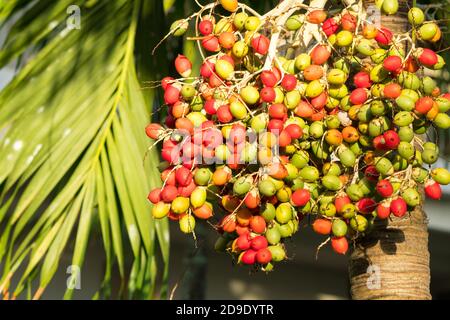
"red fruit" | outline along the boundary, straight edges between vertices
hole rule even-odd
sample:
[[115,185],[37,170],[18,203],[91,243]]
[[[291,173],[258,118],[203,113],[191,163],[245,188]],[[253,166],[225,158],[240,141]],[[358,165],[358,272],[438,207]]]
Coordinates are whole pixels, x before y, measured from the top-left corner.
[[[227,49],[231,49],[234,45],[236,41],[235,35],[231,32],[222,32],[219,37],[219,43],[222,48]],[[233,64],[234,66],[234,63]]]
[[163,90],[166,90],[167,88],[174,79],[175,78],[170,77],[166,77],[161,80],[161,83]]
[[399,135],[393,130],[389,130],[383,133],[383,139],[384,137],[386,147],[392,150],[397,149],[398,145],[399,145],[400,141]]
[[261,36],[254,37],[251,42],[251,44],[256,53],[263,55],[266,55],[268,52],[270,44],[270,40],[266,37],[263,35],[259,35]]
[[194,124],[187,118],[178,118],[175,123],[175,127],[184,133],[188,133],[191,135],[193,135],[194,131]]
[[381,180],[377,183],[376,188],[377,193],[384,198],[388,198],[389,197],[393,194],[394,190],[392,184],[386,179],[382,180]]
[[220,225],[223,231],[229,233],[233,233],[236,229],[236,217],[231,214],[224,217],[221,222]]
[[375,137],[373,141],[373,145],[376,150],[386,150],[389,148],[387,148],[385,143],[386,143],[383,135],[381,135],[376,137]]
[[362,88],[358,88],[354,90],[353,90],[351,94],[350,95],[350,102],[354,105],[358,105],[362,104],[367,101],[368,97],[368,94],[366,89]]
[[382,26],[375,37],[375,40],[381,45],[388,45],[392,42],[393,34],[389,29],[383,27]]
[[327,17],[327,12],[321,9],[319,9],[310,12],[307,17],[307,21],[314,24],[319,24],[323,22],[324,22]]
[[365,170],[365,175],[368,180],[373,181],[377,181],[379,177],[379,172],[377,171],[375,166],[371,165],[369,165]]
[[161,201],[161,190],[160,188],[156,188],[150,192],[148,196],[148,200],[154,204],[156,204]]
[[406,214],[407,210],[407,204],[403,198],[399,197],[391,202],[390,208],[391,212],[392,213],[397,217],[402,217]]
[[271,87],[265,87],[261,90],[260,95],[261,99],[263,102],[270,103],[274,101],[276,97],[276,93],[274,89]]
[[263,236],[257,236],[251,240],[251,248],[254,250],[258,250],[267,248],[268,244],[268,243],[267,239]]
[[209,78],[215,71],[215,64],[208,60],[207,60],[201,65],[200,70],[200,75],[204,77],[205,78]]
[[430,97],[422,97],[416,102],[415,107],[415,111],[416,111],[421,114],[427,114],[432,108],[434,104],[434,102],[432,98]]
[[336,22],[334,18],[329,18],[323,22],[322,28],[324,32],[328,37],[336,33],[339,28],[339,24]]
[[291,144],[292,140],[291,136],[289,134],[286,130],[282,130],[279,135],[278,139],[278,143],[280,147],[285,147]]
[[402,87],[399,84],[395,83],[391,83],[384,86],[383,92],[384,96],[391,99],[395,99],[398,98],[401,94]]
[[285,128],[286,132],[290,135],[292,139],[298,139],[302,137],[303,135],[303,131],[301,127],[296,124],[290,124]]
[[283,88],[287,91],[291,91],[295,89],[297,85],[297,79],[294,75],[286,74],[283,79],[281,84]]
[[163,189],[161,191],[161,200],[167,203],[171,203],[178,195],[178,189],[173,185],[165,185]]
[[230,56],[225,54],[223,55],[219,58],[219,60],[223,60],[229,62],[232,66],[233,64],[233,68],[235,66],[235,62],[233,58]]
[[269,263],[272,259],[272,256],[270,250],[266,249],[260,249],[262,250],[258,250],[256,257],[256,261],[261,264],[265,264]]
[[231,129],[230,132],[228,139],[228,142],[230,142],[233,144],[239,144],[245,141],[246,137],[246,129],[243,125],[239,124],[234,124]]
[[450,93],[446,93],[442,95],[442,97],[448,99],[446,100],[450,100]]
[[292,203],[296,206],[302,206],[306,205],[309,201],[311,197],[310,192],[306,189],[298,189],[293,193],[291,197]]
[[328,47],[328,46],[323,45],[319,45],[314,48],[310,54],[312,61],[313,64],[320,65],[324,64],[329,58],[331,54],[331,52]]
[[250,230],[247,226],[243,227],[245,226],[236,225],[236,229],[235,232],[240,236],[244,235],[248,235],[250,234]]
[[263,217],[259,216],[253,216],[250,220],[250,226],[251,230],[255,233],[261,234],[265,232],[266,228],[266,223]]
[[219,41],[217,37],[211,35],[206,38],[202,40],[202,47],[206,50],[210,52],[217,52],[220,50],[220,46]]
[[206,36],[210,35],[213,31],[214,27],[213,23],[209,20],[205,19],[199,23],[199,30],[202,35]]
[[390,205],[386,203],[380,203],[377,207],[376,211],[379,219],[387,219],[390,215],[391,211],[390,209]]
[[220,123],[228,123],[232,121],[233,117],[233,116],[231,113],[229,105],[223,105],[217,109],[217,117]]
[[412,56],[408,58],[408,59],[405,63],[404,70],[409,71],[407,72],[416,73],[419,68],[419,66],[416,60],[413,56]]
[[425,184],[425,193],[428,197],[432,199],[437,200],[441,199],[442,195],[442,191],[441,187],[438,183],[433,180],[428,180]]
[[162,181],[167,185],[175,185],[176,183],[176,181],[175,172],[174,172],[172,167],[167,168],[169,169],[164,170],[161,174],[161,181]]
[[193,176],[190,170],[189,170],[184,167],[180,167],[175,171],[175,175],[177,183],[181,186],[185,187],[189,185],[192,181],[193,180]]
[[211,148],[215,148],[223,142],[223,136],[220,130],[216,129],[209,129],[204,132],[203,137],[203,145],[206,147]]
[[342,196],[340,196],[336,197],[334,202],[336,209],[337,212],[340,213],[342,212],[343,207],[347,204],[351,203],[351,199],[346,195]]
[[189,77],[192,71],[192,64],[190,61],[186,56],[182,55],[178,55],[178,56],[175,61],[175,67],[178,73],[183,77]]
[[326,219],[316,219],[313,224],[312,226],[314,231],[319,234],[324,235],[328,235],[331,233],[332,225],[331,221]]
[[216,100],[214,99],[210,99],[206,101],[204,105],[204,108],[207,114],[211,115],[215,115],[217,112],[216,104]]
[[427,48],[423,48],[419,50],[419,54],[418,59],[421,64],[427,66],[427,67],[431,67],[435,65],[438,61],[438,57],[436,53],[432,50]]
[[260,196],[258,192],[256,191],[251,191],[245,196],[244,203],[247,208],[251,209],[255,209],[259,207],[260,203]]
[[174,164],[178,163],[180,159],[180,151],[178,148],[166,149],[168,148],[163,148],[161,152],[161,155],[164,160],[170,162],[168,163]]
[[360,200],[359,200],[357,204],[357,205],[359,212],[366,214],[367,214],[374,211],[376,208],[377,204],[373,199],[369,198],[364,198]]
[[223,83],[222,79],[215,73],[213,73],[210,77],[208,83],[211,88],[215,88],[221,86]]
[[248,233],[247,234],[243,234],[239,236],[236,240],[236,245],[239,250],[244,251],[250,249],[251,244],[251,240]]
[[255,251],[250,249],[246,251],[245,251],[241,257],[241,262],[247,265],[253,265],[256,261],[256,259],[257,251]]
[[372,81],[370,80],[370,76],[367,72],[361,71],[362,72],[358,72],[354,77],[354,83],[357,88],[370,88],[372,85]]
[[344,255],[345,255],[348,250],[348,242],[346,238],[344,237],[333,237],[331,240],[331,244],[334,251],[339,254]]
[[146,127],[146,133],[149,138],[156,140],[166,131],[164,129],[160,124],[154,123],[150,124]]
[[260,76],[261,81],[265,87],[275,87],[278,81],[278,80],[275,74],[271,71],[263,71]]
[[390,72],[397,73],[402,70],[402,63],[403,65],[402,59],[398,56],[388,56],[383,62],[383,66],[386,70]]
[[284,126],[284,121],[277,119],[271,119],[268,124],[268,129],[270,132],[279,133],[283,130]]
[[357,24],[357,19],[355,16],[348,13],[347,13],[343,15],[341,19],[341,25],[343,29],[348,31],[353,32],[356,30]]
[[287,113],[287,109],[285,105],[283,104],[272,104],[268,109],[270,118],[280,119],[284,119],[286,117]]
[[327,102],[328,98],[328,94],[326,92],[322,92],[320,95],[312,99],[311,100],[311,105],[317,110],[322,110],[325,106]]
[[166,89],[164,95],[164,100],[166,104],[171,105],[175,104],[180,98],[180,90],[174,86],[173,85],[169,85]]

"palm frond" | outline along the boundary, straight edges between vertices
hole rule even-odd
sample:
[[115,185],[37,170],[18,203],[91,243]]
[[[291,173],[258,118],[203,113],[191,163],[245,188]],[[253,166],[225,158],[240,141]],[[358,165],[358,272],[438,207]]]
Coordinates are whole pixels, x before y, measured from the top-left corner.
[[[142,159],[149,144],[143,131],[151,116],[151,107],[144,97],[136,75],[134,52],[141,0],[93,1],[60,1],[40,0],[32,3],[16,0],[0,6],[0,21],[3,25],[20,12],[19,18],[13,23],[0,54],[0,68],[31,49],[35,53],[6,88],[0,92],[0,130],[5,132],[0,138],[0,267],[2,274],[0,281],[0,294],[10,293],[16,298],[30,291],[30,280],[38,277],[39,285],[34,296],[39,299],[60,266],[61,255],[73,246],[72,265],[80,267],[83,277],[83,261],[94,229],[101,233],[105,254],[106,268],[101,288],[95,298],[100,298],[111,293],[112,268],[116,262],[123,282],[128,277],[126,259],[129,251],[134,259],[129,278],[129,297],[151,298],[156,290],[161,264],[156,258],[162,256],[163,273],[167,274],[168,252],[168,227],[166,221],[152,221],[146,197],[148,190],[159,184],[159,174],[154,162],[159,160],[155,149],[143,166]],[[74,4],[80,6],[82,14],[81,30],[68,30],[65,25],[67,7]],[[64,298],[72,298],[74,291],[69,288]]]

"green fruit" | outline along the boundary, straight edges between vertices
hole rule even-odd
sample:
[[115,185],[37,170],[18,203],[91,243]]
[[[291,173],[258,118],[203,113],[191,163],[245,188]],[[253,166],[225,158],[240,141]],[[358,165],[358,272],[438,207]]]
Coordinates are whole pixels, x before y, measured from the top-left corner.
[[281,238],[287,238],[292,236],[294,232],[294,230],[292,224],[288,223],[286,223],[278,226],[278,229],[280,233]]
[[273,182],[267,179],[262,181],[261,181],[258,186],[259,192],[263,195],[269,197],[275,195],[277,190]]
[[429,164],[433,164],[437,162],[439,155],[435,150],[429,149],[424,149],[422,153],[422,159],[424,163]]
[[341,99],[348,95],[349,93],[348,88],[345,84],[338,86],[336,86],[330,85],[328,92],[329,96],[330,96],[336,99]]
[[350,220],[350,225],[354,231],[363,232],[367,230],[368,226],[368,221],[364,216],[360,215],[356,215],[355,217]]
[[415,150],[413,146],[409,142],[401,141],[398,147],[398,152],[401,157],[407,160],[411,160],[413,157],[415,153]]
[[428,175],[428,171],[420,167],[414,167],[412,171],[412,177],[414,181],[420,183],[424,183],[424,182]]
[[398,0],[384,0],[382,7],[382,9],[385,13],[389,15],[393,15],[397,13],[399,6]]
[[190,202],[189,198],[183,197],[178,197],[174,199],[171,205],[171,210],[176,214],[182,214],[186,212],[189,208],[190,204]]
[[402,71],[404,72],[401,72],[398,78],[399,83],[405,88],[413,90],[417,90],[419,89],[421,84],[420,80],[417,76],[417,75],[406,71]]
[[307,67],[311,65],[311,56],[305,53],[301,53],[303,54],[298,55],[295,60],[295,67],[300,71],[304,71]]
[[157,219],[161,219],[167,216],[169,212],[171,207],[170,204],[168,204],[163,202],[159,202],[152,207],[152,214],[153,218]]
[[394,173],[394,169],[392,164],[390,160],[386,158],[382,157],[376,157],[374,161],[375,162],[375,166],[378,172],[383,175],[391,175]]
[[275,217],[276,221],[280,223],[281,224],[285,224],[289,222],[293,217],[293,213],[292,206],[288,203],[281,203],[276,209],[276,215]]
[[341,152],[340,152],[338,156],[343,166],[348,167],[352,167],[355,165],[356,161],[356,157],[354,153],[349,149],[346,149]]
[[439,70],[443,69],[446,64],[446,63],[444,59],[441,55],[437,55],[438,59],[438,62],[434,65],[432,67],[433,70]]
[[284,99],[284,103],[289,110],[295,109],[299,104],[301,99],[301,96],[299,92],[300,91],[294,90],[293,91],[287,92]]
[[362,191],[357,184],[351,184],[351,185],[347,187],[346,192],[352,201],[359,201],[362,197],[363,199],[364,195]]
[[230,240],[223,236],[220,236],[216,241],[214,246],[214,250],[218,252],[225,252],[227,248],[227,245],[229,241]]
[[324,91],[324,87],[323,86],[320,82],[319,80],[313,80],[307,85],[306,90],[306,96],[309,98],[314,98],[320,95]]
[[240,12],[236,14],[233,20],[233,23],[237,30],[241,30],[243,29],[245,25],[245,21],[247,20],[248,16],[249,15],[244,12]]
[[315,121],[310,125],[309,132],[310,136],[317,139],[322,137],[324,133],[325,127],[323,122],[319,121]]
[[420,8],[414,7],[410,9],[408,13],[408,20],[410,24],[417,26],[421,24],[425,21],[425,17],[424,13]]
[[341,189],[342,187],[342,183],[338,176],[331,175],[325,175],[322,179],[322,185],[327,189],[331,191],[337,191]]
[[297,15],[293,15],[288,18],[285,25],[288,30],[293,31],[297,30],[303,25],[305,17],[304,16],[304,15],[299,14]]
[[298,177],[299,171],[292,163],[287,163],[285,166],[286,170],[287,168],[288,176],[284,179],[287,181],[292,181],[296,179]]
[[184,84],[181,90],[181,94],[183,98],[187,101],[190,101],[196,94],[197,93],[195,88],[194,87],[194,86],[188,84]]
[[422,78],[422,83],[421,87],[423,91],[426,95],[431,95],[434,90],[436,89],[437,85],[436,81],[435,81],[430,77],[428,76],[426,76]]
[[274,246],[269,246],[268,249],[271,253],[272,257],[272,261],[276,262],[280,262],[286,259],[286,253],[283,247],[279,244]]
[[346,73],[343,71],[339,69],[332,69],[328,72],[327,77],[327,79],[330,84],[336,85],[340,85],[344,84],[347,80],[348,77]]
[[358,113],[358,117],[359,121],[364,122],[368,122],[373,118],[373,114],[372,114],[370,105],[364,105],[359,109]]
[[329,175],[340,176],[342,172],[341,173],[341,169],[338,163],[328,163],[323,166],[322,171],[324,175]]
[[380,65],[376,65],[370,72],[370,78],[373,82],[377,83],[381,82],[386,79],[389,74],[389,72],[384,68],[382,64],[378,64]]
[[419,205],[421,202],[421,197],[419,193],[416,189],[413,188],[410,188],[403,190],[401,193],[402,198],[404,199],[408,206],[414,207]]
[[241,90],[240,95],[242,97],[243,101],[249,105],[253,105],[259,102],[260,97],[259,92],[255,87],[251,86],[246,86]]
[[427,41],[433,39],[436,34],[438,31],[438,26],[434,23],[426,23],[421,26],[418,31],[421,38],[422,39]]
[[182,233],[188,234],[193,232],[195,228],[196,222],[195,218],[191,215],[184,215],[179,221],[179,226]]
[[387,107],[385,103],[383,101],[379,100],[374,100],[370,105],[370,111],[373,116],[380,116],[385,114],[386,112]]
[[372,61],[377,64],[378,64],[382,63],[387,56],[387,54],[386,50],[380,48],[376,48],[374,53],[370,56]]
[[[363,146],[358,142],[356,142],[349,145],[349,148],[355,156],[359,156],[362,155],[363,151],[361,146]],[[361,137],[363,137],[365,136],[361,136],[360,139],[361,141]]]
[[408,96],[404,95],[401,95],[395,100],[397,105],[400,109],[400,110],[407,111],[413,111],[415,108],[415,103],[413,99]]
[[207,192],[205,188],[203,187],[197,187],[192,193],[190,196],[190,202],[193,208],[198,208],[204,205],[206,201],[207,197]]
[[289,202],[291,197],[292,193],[291,189],[287,187],[284,187],[277,191],[276,195],[278,200],[283,203],[285,202]]
[[189,26],[189,23],[186,21],[182,20],[178,20],[174,22],[173,22],[170,28],[170,29],[173,33],[173,35],[177,37],[182,36],[185,34]]
[[276,227],[270,228],[266,231],[265,236],[267,240],[270,245],[275,245],[281,242],[281,235],[278,227],[274,226]]
[[233,185],[233,191],[235,195],[241,196],[246,194],[249,192],[252,185],[248,178],[246,177],[242,177],[235,181],[235,182]]
[[233,55],[238,58],[242,58],[246,56],[248,54],[249,48],[247,44],[243,41],[242,40],[237,42],[236,42],[233,47],[232,50]]
[[351,70],[350,69],[351,67],[349,63],[348,63],[346,58],[341,58],[337,60],[333,63],[334,68],[339,69],[343,71],[347,74],[349,74]]
[[300,178],[296,178],[296,179],[292,181],[292,185],[291,187],[292,191],[295,191],[299,189],[303,189],[304,187],[304,183],[302,179]]
[[365,177],[364,177],[357,184],[363,194],[367,196],[368,195],[372,193],[374,189],[374,185]]
[[196,112],[201,112],[199,111],[203,110],[203,101],[201,97],[202,96],[197,95],[192,98],[190,106],[192,110]]
[[334,236],[338,237],[342,237],[346,235],[348,230],[347,224],[342,220],[340,219],[334,219],[332,225],[332,232]]
[[244,104],[239,101],[234,101],[230,103],[230,111],[234,118],[241,120],[246,118],[248,114],[247,110]]
[[408,127],[400,127],[399,131],[398,132],[399,137],[402,142],[408,142],[408,143],[412,141],[414,137],[414,133],[412,129]]
[[374,42],[368,39],[361,39],[358,43],[356,47],[356,50],[361,54],[365,56],[371,56],[375,54],[376,52],[376,47]]
[[[355,216],[357,211],[357,209],[355,205],[351,203],[347,203],[349,204],[345,204],[342,208],[342,215],[345,219],[349,219]],[[353,200],[355,201],[357,201],[361,198],[358,198],[358,200]]]
[[247,31],[254,31],[258,29],[261,23],[260,19],[258,17],[254,16],[251,16],[246,19],[244,26]]
[[331,217],[335,216],[336,212],[336,208],[334,204],[330,202],[329,203],[325,203],[320,205],[319,210],[320,214],[324,216]]
[[255,116],[250,120],[250,124],[251,128],[256,132],[254,133],[260,133],[265,131],[267,127],[269,119],[268,115],[264,113],[262,113],[260,114]]
[[418,92],[410,89],[404,89],[401,91],[401,95],[404,96],[408,96],[410,98],[416,103],[419,99],[420,98]]
[[299,174],[302,179],[307,182],[314,182],[318,180],[320,175],[320,174],[317,168],[312,166],[307,166],[302,169],[301,169]]
[[394,124],[400,127],[409,126],[414,120],[414,118],[411,112],[403,111],[401,111],[394,116],[394,121],[393,119]]
[[443,168],[436,168],[431,171],[431,176],[433,180],[442,185],[448,185],[450,182],[450,173],[447,169]]
[[307,166],[307,165],[309,161],[309,155],[306,151],[302,150],[300,150],[293,155],[291,159],[291,162],[296,168],[301,169]]
[[260,214],[264,219],[267,222],[273,221],[275,218],[276,214],[276,210],[273,204],[269,203],[266,203],[262,205],[260,209]]
[[284,187],[284,182],[283,180],[279,180],[272,177],[269,177],[266,179],[273,183],[274,186],[277,191]]
[[438,113],[438,114],[433,121],[433,122],[438,128],[446,130],[450,128],[450,117],[448,114],[444,113]]
[[206,168],[201,168],[197,170],[194,176],[194,180],[197,185],[204,186],[208,185],[211,180],[212,176],[212,173],[210,169]]
[[397,154],[398,155],[395,155],[392,161],[394,171],[398,171],[405,170],[408,166],[408,161],[404,158]]
[[326,117],[325,123],[328,129],[335,129],[339,128],[341,123],[340,122],[339,118],[335,115],[331,115]]
[[442,113],[446,113],[449,109],[450,111],[450,100],[442,97],[439,97],[435,99],[435,101],[437,104],[439,108],[439,112]]
[[336,44],[340,47],[346,47],[353,43],[353,34],[349,31],[345,30],[341,30],[343,31],[338,32],[336,36]]

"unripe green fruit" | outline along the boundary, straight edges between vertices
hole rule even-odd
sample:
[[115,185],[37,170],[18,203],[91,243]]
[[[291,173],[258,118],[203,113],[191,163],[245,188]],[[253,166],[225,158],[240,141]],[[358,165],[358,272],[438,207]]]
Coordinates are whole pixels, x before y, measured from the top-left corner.
[[269,119],[267,114],[262,113],[262,114],[257,115],[250,120],[250,124],[251,128],[256,132],[254,133],[260,133],[264,131],[267,127]]
[[340,102],[341,101],[332,97],[328,96],[326,106],[327,109],[334,109],[339,106]]
[[425,21],[425,17],[424,13],[420,8],[414,7],[410,9],[408,13],[408,20],[411,25],[413,25],[417,26],[421,24]]
[[401,72],[398,78],[399,83],[405,88],[413,90],[418,90],[420,87],[421,82],[417,75],[406,71],[402,71],[404,72]]
[[276,196],[279,201],[283,203],[288,202],[289,202],[291,197],[292,193],[291,189],[287,187],[284,187],[277,191]]
[[421,83],[422,81],[421,87],[423,91],[426,95],[431,95],[434,90],[436,89],[437,85],[436,81],[434,81],[431,77],[427,76],[425,76],[424,78],[423,76]]
[[334,219],[332,225],[332,232],[334,236],[338,237],[342,237],[346,235],[348,231],[348,229],[347,225],[343,220],[339,219]]
[[397,154],[398,155],[395,155],[392,161],[394,171],[400,171],[405,170],[408,166],[408,161],[404,158]]
[[260,96],[258,91],[255,87],[251,86],[246,86],[241,90],[240,95],[246,104],[251,105],[253,105],[259,102]]
[[377,119],[374,119],[369,123],[368,132],[371,137],[375,137],[381,135],[384,131],[381,121],[378,117]]
[[310,125],[309,132],[310,136],[311,136],[317,139],[322,137],[324,133],[325,128],[323,122],[319,121],[315,121]]
[[444,59],[441,55],[437,55],[438,59],[438,62],[434,65],[432,67],[433,70],[439,70],[443,69],[446,64],[446,63]]
[[411,112],[403,111],[401,111],[394,116],[394,121],[393,119],[394,124],[400,127],[409,126],[414,120],[414,118]]
[[368,195],[372,193],[374,189],[374,185],[365,177],[361,179],[357,184],[363,194],[367,196]]
[[171,31],[173,31],[173,35],[177,37],[182,36],[185,34],[189,26],[188,22],[187,22],[183,20],[178,20],[174,22],[173,22],[170,28]]
[[424,149],[421,155],[422,157],[423,162],[427,164],[433,164],[437,162],[439,155],[435,150],[429,149]]
[[247,20],[248,16],[249,15],[244,12],[240,12],[236,14],[233,20],[233,23],[237,30],[241,30],[243,29],[245,25],[245,21]]
[[329,203],[325,203],[320,205],[319,210],[320,214],[324,216],[331,217],[335,216],[336,212],[336,208],[334,204],[330,202]]
[[254,16],[251,16],[246,19],[245,24],[244,26],[247,31],[254,31],[258,29],[261,23],[260,19],[258,17]]
[[339,69],[332,69],[328,72],[327,77],[327,79],[330,84],[339,85],[341,85],[345,83],[348,77],[346,73],[343,71]]
[[368,221],[364,216],[360,215],[356,215],[355,217],[350,220],[350,225],[354,231],[363,232],[367,230],[368,226]]
[[400,110],[405,111],[413,111],[415,108],[415,102],[410,97],[405,95],[401,95],[396,99],[396,103]]
[[294,232],[294,230],[292,224],[288,223],[286,223],[278,226],[278,229],[280,233],[281,238],[287,238],[292,236]]
[[[358,142],[356,142],[349,145],[349,149],[351,150],[354,155],[358,157],[358,156],[362,155],[363,151],[362,146],[362,144]],[[360,136],[360,137],[359,141],[363,141],[363,144],[365,141],[360,138],[365,136]]]
[[368,39],[361,39],[358,43],[356,47],[356,50],[361,54],[365,56],[371,56],[375,54],[376,53],[376,49],[375,44],[374,42]]
[[336,99],[341,99],[345,97],[349,94],[348,88],[344,83],[343,85],[333,86],[333,85],[329,87],[329,91],[328,92],[329,96],[330,96]]
[[286,169],[288,173],[287,177],[284,179],[287,181],[292,181],[298,177],[299,172],[297,168],[291,163],[287,163],[285,166]]
[[299,189],[303,189],[304,187],[304,183],[302,179],[301,178],[297,178],[292,181],[292,185],[291,187],[292,191],[295,191]]
[[269,203],[266,203],[262,205],[260,209],[260,214],[264,219],[267,222],[273,221],[275,219],[276,211],[276,210],[273,204]]
[[234,182],[233,187],[233,191],[235,195],[241,196],[247,194],[250,190],[252,184],[251,183],[247,177],[241,177]]
[[329,129],[335,129],[339,128],[341,124],[339,119],[338,117],[334,115],[331,115],[327,117],[325,121],[326,127]]
[[384,68],[382,64],[378,64],[380,65],[376,65],[370,72],[370,78],[373,82],[377,83],[381,82],[386,79],[389,74],[389,72]]
[[374,100],[370,105],[370,111],[373,116],[380,116],[385,114],[387,109],[386,105],[383,101],[379,100]]
[[285,185],[283,180],[279,180],[272,177],[269,177],[266,179],[273,183],[274,186],[277,191],[284,187],[284,185]]
[[170,204],[162,202],[159,202],[153,206],[152,211],[152,216],[156,219],[161,219],[167,216],[170,210]]
[[344,58],[340,58],[334,62],[333,65],[334,68],[344,71],[347,74],[349,74],[351,70],[350,71],[351,66],[350,65],[347,61],[348,60]]
[[289,74],[293,74],[292,75],[296,73],[295,66],[295,60],[287,60],[283,65],[283,70]]
[[218,252],[225,252],[227,248],[227,245],[229,241],[230,240],[223,236],[220,236],[216,241],[214,246],[214,250]]
[[323,166],[322,171],[324,175],[329,175],[340,176],[342,172],[341,173],[341,169],[338,163],[328,163]]
[[410,144],[412,143],[401,141],[398,147],[398,152],[401,157],[405,159],[410,160],[412,159],[415,153],[415,148]]
[[412,173],[412,177],[414,181],[420,183],[424,183],[428,175],[428,171],[420,167],[414,167]]
[[372,114],[370,105],[364,105],[359,109],[358,113],[358,117],[359,121],[364,122],[368,122],[373,118],[373,114]]
[[273,182],[267,179],[262,181],[261,181],[258,186],[259,192],[263,195],[269,197],[275,195],[277,190]]
[[[349,219],[355,216],[357,211],[357,210],[356,206],[352,203],[347,203],[349,204],[345,204],[342,208],[342,215],[345,219]],[[362,198],[362,196],[358,198],[355,200],[351,199],[354,201],[357,201]]]
[[307,166],[307,165],[309,161],[309,155],[306,151],[302,150],[300,150],[293,155],[291,159],[291,162],[296,168],[301,169]]
[[394,173],[394,169],[392,164],[390,160],[386,158],[382,157],[376,157],[374,161],[375,162],[375,166],[378,172],[385,176],[387,175],[391,175]]
[[195,228],[196,222],[195,218],[191,215],[184,215],[179,221],[179,226],[182,233],[188,234],[193,232]]
[[325,175],[322,179],[322,185],[327,189],[331,191],[337,191],[341,189],[342,187],[342,183],[338,176],[331,175]]
[[442,113],[446,113],[449,109],[450,111],[450,100],[447,99],[442,97],[439,97],[436,99],[435,100],[439,108],[439,112]]
[[385,49],[377,48],[374,53],[370,56],[372,61],[377,64],[378,64],[382,63],[387,56],[387,53]]
[[347,149],[340,152],[338,156],[343,166],[348,167],[352,167],[354,166],[356,162],[356,158],[354,153],[349,149]]
[[271,253],[272,257],[272,261],[276,262],[280,262],[286,259],[286,253],[282,246],[279,244],[274,246],[269,246],[268,249]]
[[320,174],[317,168],[312,166],[307,166],[300,170],[299,174],[302,179],[307,182],[314,182],[318,180],[320,175]]
[[281,235],[278,227],[277,226],[273,226],[275,227],[270,228],[266,231],[265,236],[267,240],[270,245],[275,245],[281,242]]
[[232,52],[234,56],[238,58],[242,58],[246,56],[248,54],[249,48],[247,44],[243,41],[238,41],[233,45]]
[[189,101],[195,96],[197,92],[195,88],[192,85],[184,84],[181,90],[181,94],[183,98],[187,101]]
[[340,47],[346,47],[353,43],[353,34],[349,31],[345,30],[341,30],[343,31],[338,32],[336,36],[336,44]]
[[293,91],[287,92],[284,99],[284,103],[289,110],[295,109],[299,104],[301,99],[301,96],[299,92],[300,91],[294,90]]
[[446,130],[450,128],[450,117],[448,114],[444,113],[438,113],[438,114],[433,121],[433,122],[438,128]]
[[192,100],[190,105],[191,109],[195,112],[200,112],[203,108],[203,101],[201,97],[202,96],[196,95],[198,96],[194,96]]
[[398,0],[384,0],[383,3],[382,8],[383,12],[384,12],[389,15],[393,15],[397,13],[399,6]]
[[309,98],[314,98],[318,96],[324,91],[324,87],[323,86],[320,82],[319,80],[313,80],[307,85],[306,92],[306,96]]
[[437,168],[431,171],[431,176],[433,180],[442,185],[448,185],[450,182],[450,173],[447,169],[443,168]]
[[421,202],[421,197],[419,193],[416,189],[410,188],[407,189],[401,192],[401,195],[403,199],[404,199],[408,206],[414,207],[419,205]]
[[194,176],[194,180],[197,185],[204,186],[208,185],[212,177],[212,173],[210,169],[206,168],[201,168],[197,170]]
[[295,31],[299,29],[303,24],[305,19],[304,15],[299,14],[297,15],[293,15],[289,17],[285,24],[286,28],[290,31]]
[[348,186],[346,190],[347,195],[349,196],[352,201],[359,201],[362,197],[363,199],[364,195],[362,191],[357,184],[353,184],[349,186]]
[[434,38],[434,37],[438,31],[438,27],[435,23],[431,22],[433,23],[427,23],[422,25],[419,29],[419,31],[418,31],[421,38],[422,39],[426,41],[428,41]]
[[244,104],[243,104],[239,101],[232,101],[230,105],[230,111],[233,116],[234,117],[239,120],[241,120],[246,118],[248,114],[248,112]]
[[419,99],[419,95],[416,91],[409,89],[403,89],[401,92],[401,96],[407,96],[413,100],[415,104]]
[[215,71],[219,77],[226,80],[230,80],[233,76],[234,71],[234,67],[228,60],[218,59],[215,65]]
[[295,60],[295,67],[300,71],[304,71],[307,67],[311,65],[311,56],[305,53],[301,53],[303,54],[298,55]]
[[408,142],[408,143],[412,141],[414,137],[414,133],[412,129],[408,127],[401,127],[398,132],[399,137],[402,142]]
[[293,217],[293,213],[292,206],[288,203],[282,203],[277,207],[276,212],[276,220],[281,224],[285,224],[289,222]]

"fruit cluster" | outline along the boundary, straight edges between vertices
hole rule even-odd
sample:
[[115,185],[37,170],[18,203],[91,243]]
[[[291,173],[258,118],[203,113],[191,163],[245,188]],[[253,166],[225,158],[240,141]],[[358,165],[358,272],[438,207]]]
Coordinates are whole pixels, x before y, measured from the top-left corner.
[[[440,186],[450,183],[450,173],[444,168],[430,168],[439,158],[439,148],[435,143],[422,141],[421,137],[432,127],[446,129],[450,127],[450,94],[442,94],[432,78],[423,74],[426,69],[441,69],[445,64],[443,58],[427,47],[425,42],[437,42],[442,34],[436,22],[426,22],[422,9],[412,8],[407,15],[412,27],[411,34],[396,34],[387,28],[362,20],[365,14],[347,9],[330,18],[325,10],[309,8],[300,1],[290,0],[263,16],[234,0],[222,0],[206,6],[188,19],[177,21],[172,25],[171,34],[181,36],[187,31],[190,19],[196,18],[196,37],[204,60],[197,74],[192,69],[192,62],[180,54],[174,62],[181,79],[165,78],[161,81],[168,113],[163,124],[150,124],[146,130],[148,137],[162,143],[162,187],[151,191],[149,199],[153,204],[153,216],[158,219],[167,217],[178,222],[183,233],[194,233],[196,220],[208,220],[220,234],[215,249],[229,252],[238,262],[266,270],[273,269],[273,263],[286,259],[285,241],[296,233],[303,217],[310,215],[314,231],[326,236],[337,253],[346,254],[349,240],[369,232],[375,219],[387,219],[391,214],[399,218],[422,203],[421,187],[429,198],[440,199],[442,192]],[[315,44],[299,42],[303,31],[316,25]],[[386,0],[380,5],[384,14],[395,14],[398,8],[397,0]]]

